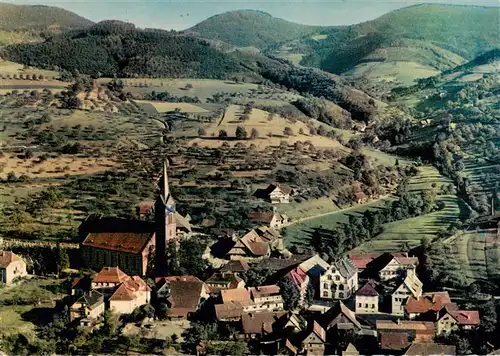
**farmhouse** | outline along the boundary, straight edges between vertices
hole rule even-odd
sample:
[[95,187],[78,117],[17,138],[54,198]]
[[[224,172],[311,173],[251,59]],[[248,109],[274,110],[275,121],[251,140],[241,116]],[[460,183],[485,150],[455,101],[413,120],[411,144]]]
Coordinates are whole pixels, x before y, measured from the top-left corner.
[[435,323],[436,334],[439,335],[448,334],[453,331],[458,329],[469,330],[476,329],[480,323],[479,311],[458,310],[458,307],[453,303],[447,305],[437,312],[431,311],[425,314],[423,314],[417,319],[433,322]]
[[169,317],[176,318],[187,318],[196,312],[203,301],[209,297],[209,289],[207,285],[196,277],[192,276],[170,276],[166,277],[157,277],[155,281],[156,282],[157,296],[160,299],[166,299],[167,304],[169,309],[168,313]]
[[318,321],[323,328],[327,331],[331,329],[344,330],[350,330],[359,331],[363,328],[356,318],[355,313],[345,306],[346,305],[339,300],[337,303],[323,314],[318,317]]
[[81,320],[81,324],[86,324],[93,320],[98,318],[103,313],[105,309],[104,296],[99,292],[95,290],[90,291],[85,293],[73,303],[70,307],[69,311],[70,317],[70,321]]
[[27,276],[26,264],[21,257],[9,251],[0,251],[0,283],[9,284],[15,279],[21,277]]
[[423,285],[416,275],[413,270],[409,270],[406,276],[401,282],[397,283],[394,289],[391,294],[391,313],[395,315],[404,315],[404,307],[409,297],[419,298],[422,294],[422,289]]
[[418,264],[418,258],[414,257],[410,257],[406,254],[398,254],[384,253],[368,263],[366,267],[373,277],[377,276],[382,281],[386,281],[406,275],[406,271],[411,270],[415,271]]
[[373,280],[369,280],[356,292],[355,297],[355,312],[359,314],[367,314],[378,313],[379,309],[379,302],[381,297],[377,290],[378,283]]
[[447,291],[443,292],[437,292],[425,293],[420,297],[410,297],[404,306],[405,314],[409,319],[413,319],[422,314],[432,311],[436,312],[442,309],[443,307],[452,303],[449,295]]
[[284,224],[288,223],[288,217],[275,211],[273,212],[252,212],[248,213],[248,219],[255,222],[267,224],[266,225],[271,228],[281,228]]
[[402,320],[398,319],[397,321],[385,320],[376,320],[376,328],[377,332],[405,333],[410,338],[418,342],[432,342],[434,337],[434,325],[432,322],[410,321]]
[[249,260],[260,259],[270,256],[271,250],[280,247],[280,242],[282,243],[279,233],[273,229],[265,227],[259,227],[261,228],[254,229],[250,231],[235,243],[226,255],[226,258],[230,260]]
[[263,195],[273,204],[282,204],[290,202],[290,197],[294,192],[292,188],[288,186],[284,185],[276,184],[278,185],[271,184],[263,191]]

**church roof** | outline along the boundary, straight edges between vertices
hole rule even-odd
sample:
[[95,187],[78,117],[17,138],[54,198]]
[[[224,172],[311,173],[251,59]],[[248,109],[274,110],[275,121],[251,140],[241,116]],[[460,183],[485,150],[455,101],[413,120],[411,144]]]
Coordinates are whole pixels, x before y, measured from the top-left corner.
[[155,233],[151,232],[140,233],[136,232],[100,232],[96,233],[89,233],[81,245],[85,246],[128,253],[137,254],[143,251],[146,246],[154,237]]

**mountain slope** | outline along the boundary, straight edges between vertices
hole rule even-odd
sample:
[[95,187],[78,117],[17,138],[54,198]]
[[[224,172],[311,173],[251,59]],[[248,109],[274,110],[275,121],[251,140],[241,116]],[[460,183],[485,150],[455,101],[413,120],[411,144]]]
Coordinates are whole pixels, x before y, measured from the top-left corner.
[[5,31],[34,30],[43,30],[52,28],[67,29],[78,29],[92,26],[93,22],[61,8],[45,6],[14,5],[12,4],[0,4],[0,30]]
[[370,62],[411,62],[435,71],[449,69],[463,62],[461,58],[470,59],[483,52],[498,47],[498,29],[500,25],[499,8],[429,4],[407,7],[387,14],[372,21],[343,28],[333,28],[322,32],[328,36],[320,41],[303,38],[302,47],[307,46],[301,65],[318,67],[333,73],[340,74],[353,69],[360,64]]
[[213,16],[189,29],[187,32],[196,34],[204,38],[210,39],[219,40],[241,47],[252,46],[262,49],[275,45],[279,43],[292,40],[324,29],[324,27],[303,25],[276,18],[264,12],[251,10],[239,10],[225,13]]
[[116,21],[103,21],[85,30],[73,31],[53,37],[42,43],[10,45],[3,49],[2,56],[10,60],[27,65],[51,69],[56,66],[71,71],[77,70],[84,74],[111,76],[116,75],[128,77],[140,76],[210,78],[227,78],[233,73],[246,71],[238,62],[230,56],[216,50],[204,41],[192,37],[175,34],[161,30],[139,30],[132,24]]

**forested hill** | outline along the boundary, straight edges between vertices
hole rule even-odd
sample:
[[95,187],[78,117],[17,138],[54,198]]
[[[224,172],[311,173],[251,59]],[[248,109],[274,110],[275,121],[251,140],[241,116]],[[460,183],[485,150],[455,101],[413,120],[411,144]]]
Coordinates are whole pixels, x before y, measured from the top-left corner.
[[[405,53],[418,53],[417,61],[422,64],[439,69],[447,68],[454,63],[449,53],[470,60],[482,53],[498,46],[498,30],[500,26],[499,7],[487,7],[429,4],[412,6],[394,11],[371,21],[343,28],[334,28],[324,31],[329,36],[320,41],[305,38],[301,46],[308,45],[308,51],[300,64],[311,66],[315,66],[334,73],[342,73],[352,68],[363,61],[368,60],[391,61],[395,55],[397,61],[402,59]],[[443,64],[436,60],[436,53],[444,59]]]
[[54,28],[63,29],[79,29],[91,26],[93,22],[77,15],[78,14],[56,7],[43,6],[17,5],[0,3],[0,31],[17,31],[22,30],[39,31]]
[[267,13],[253,10],[239,10],[225,13],[213,16],[189,29],[187,32],[196,34],[203,38],[219,40],[241,47],[252,46],[262,49],[275,45],[279,43],[296,39],[325,29],[325,27],[303,25],[276,18]]
[[203,40],[163,30],[138,30],[133,24],[117,21],[103,21],[87,29],[69,32],[53,37],[42,43],[19,44],[8,46],[2,50],[0,54],[7,59],[27,65],[50,69],[57,67],[72,71],[77,70],[84,74],[111,76],[115,75],[128,77],[133,76],[149,76],[207,78],[228,78],[231,74],[246,71],[233,57],[216,50]]

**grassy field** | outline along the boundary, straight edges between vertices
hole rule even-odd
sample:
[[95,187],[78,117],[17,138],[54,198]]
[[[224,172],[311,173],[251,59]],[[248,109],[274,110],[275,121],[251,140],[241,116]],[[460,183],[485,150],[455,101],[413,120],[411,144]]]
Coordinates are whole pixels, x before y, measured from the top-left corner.
[[474,231],[462,232],[447,240],[446,243],[442,244],[430,254],[432,264],[434,269],[445,275],[452,281],[458,284],[467,285],[475,281],[480,281],[492,283],[496,283],[500,278],[500,240],[498,235],[496,229],[485,229]]
[[[265,111],[257,109],[253,109],[247,121],[243,121],[239,118],[243,115],[243,107],[236,105],[230,105],[227,110],[222,120],[209,124],[204,125],[206,135],[200,138],[196,138],[190,141],[190,145],[196,144],[202,147],[218,147],[227,141],[232,146],[239,142],[247,145],[254,144],[256,148],[262,150],[272,146],[277,146],[283,141],[290,145],[298,141],[311,141],[315,147],[345,149],[338,141],[322,136],[309,134],[309,129],[305,123],[301,121],[297,121],[293,122],[275,114],[272,120],[268,120],[269,113]],[[249,135],[254,128],[259,132],[259,138],[252,140],[235,140],[235,131],[238,126],[243,126]],[[219,130],[224,130],[228,133],[230,140],[222,140],[218,139]],[[286,137],[283,132],[285,127],[290,127],[294,135]],[[192,132],[191,135],[196,135],[196,132]],[[302,130],[302,134],[298,133]]]
[[312,199],[301,203],[293,202],[287,204],[283,204],[277,205],[277,211],[286,215],[291,219],[296,219],[301,218],[332,212],[340,209],[331,199],[327,197],[322,197],[324,198]]
[[[415,247],[421,243],[421,239],[426,236],[432,239],[436,238],[438,233],[447,228],[453,223],[457,221],[459,217],[466,213],[467,209],[462,201],[455,195],[441,195],[437,197],[437,201],[444,203],[444,209],[440,210],[421,216],[391,223],[384,225],[384,231],[373,240],[366,242],[354,250],[357,252],[370,252],[399,251],[405,243],[411,247]],[[419,174],[411,179],[409,187],[411,191],[419,191],[433,189],[438,193],[442,186],[451,184],[450,180],[439,173],[436,168],[429,166],[419,167]]]
[[53,308],[55,300],[62,298],[64,293],[59,286],[63,280],[45,279],[34,279],[20,282],[15,285],[4,286],[0,291],[0,336],[5,337],[12,333],[24,333],[29,334],[34,331],[37,323],[43,323],[43,318],[42,314],[49,312],[49,308]]
[[388,198],[366,204],[358,205],[330,214],[323,216],[311,219],[286,227],[286,233],[285,242],[287,246],[296,245],[307,245],[315,228],[321,227],[325,229],[335,229],[339,224],[347,222],[349,215],[358,215],[370,209],[376,209],[384,205],[386,200],[392,199]]

